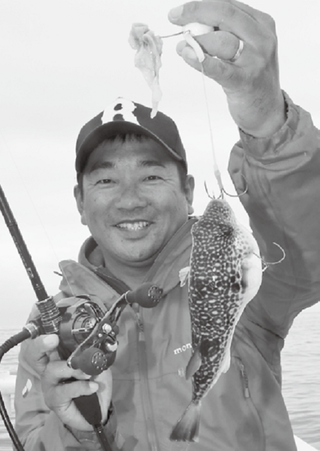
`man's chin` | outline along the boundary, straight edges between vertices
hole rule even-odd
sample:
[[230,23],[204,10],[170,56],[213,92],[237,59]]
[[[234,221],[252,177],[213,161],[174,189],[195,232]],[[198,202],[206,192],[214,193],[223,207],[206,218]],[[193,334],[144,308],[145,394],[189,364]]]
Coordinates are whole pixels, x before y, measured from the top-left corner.
[[161,249],[141,249],[141,246],[139,246],[139,249],[132,249],[132,250],[128,252],[128,248],[127,251],[123,257],[123,261],[128,263],[129,265],[144,266],[149,265],[150,267],[158,255]]

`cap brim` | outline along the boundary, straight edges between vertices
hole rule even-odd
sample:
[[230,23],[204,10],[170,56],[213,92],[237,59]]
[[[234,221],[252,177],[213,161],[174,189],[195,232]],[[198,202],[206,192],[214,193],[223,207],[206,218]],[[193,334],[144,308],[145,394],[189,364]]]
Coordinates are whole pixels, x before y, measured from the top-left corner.
[[81,173],[85,166],[90,153],[102,142],[106,139],[113,137],[119,134],[123,135],[128,133],[141,134],[151,138],[163,146],[176,161],[184,162],[183,158],[176,153],[156,135],[149,130],[141,126],[131,122],[121,120],[103,124],[95,129],[88,135],[79,148],[76,157],[76,169],[77,173]]

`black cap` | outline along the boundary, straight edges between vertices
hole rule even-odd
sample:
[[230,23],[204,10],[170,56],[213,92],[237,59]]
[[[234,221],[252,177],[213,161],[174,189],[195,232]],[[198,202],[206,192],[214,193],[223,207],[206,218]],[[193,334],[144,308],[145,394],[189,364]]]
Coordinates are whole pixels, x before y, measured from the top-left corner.
[[128,133],[141,134],[150,137],[163,146],[174,159],[182,163],[187,168],[186,153],[179,134],[178,128],[172,119],[159,111],[154,118],[150,118],[151,109],[140,104],[124,98],[119,97],[103,111],[83,126],[78,136],[76,147],[76,169],[77,173],[81,173],[85,166],[90,153],[104,140],[120,134],[123,135]]

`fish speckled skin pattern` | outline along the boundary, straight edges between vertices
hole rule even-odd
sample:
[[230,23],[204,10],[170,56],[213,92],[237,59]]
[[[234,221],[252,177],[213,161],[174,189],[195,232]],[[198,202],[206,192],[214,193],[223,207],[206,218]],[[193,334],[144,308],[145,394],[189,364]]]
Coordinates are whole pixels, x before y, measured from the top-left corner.
[[188,278],[189,286],[189,304],[191,319],[193,353],[186,370],[186,378],[192,377],[193,387],[192,400],[184,414],[174,429],[171,435],[171,440],[196,441],[199,428],[201,400],[217,381],[222,373],[228,370],[230,363],[230,349],[235,327],[246,305],[255,295],[260,287],[262,275],[262,266],[257,243],[250,231],[238,224],[232,210],[226,201],[212,199],[208,205],[202,217],[192,226],[192,237],[193,241]]

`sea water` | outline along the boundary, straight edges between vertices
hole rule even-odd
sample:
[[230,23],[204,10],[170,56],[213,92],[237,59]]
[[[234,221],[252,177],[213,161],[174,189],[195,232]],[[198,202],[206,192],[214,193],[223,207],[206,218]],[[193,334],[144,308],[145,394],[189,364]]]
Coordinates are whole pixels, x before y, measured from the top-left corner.
[[286,340],[282,354],[283,382],[283,394],[289,413],[295,435],[301,438],[308,443],[313,445],[316,449],[320,450],[320,336],[320,305],[306,310],[297,316]]

